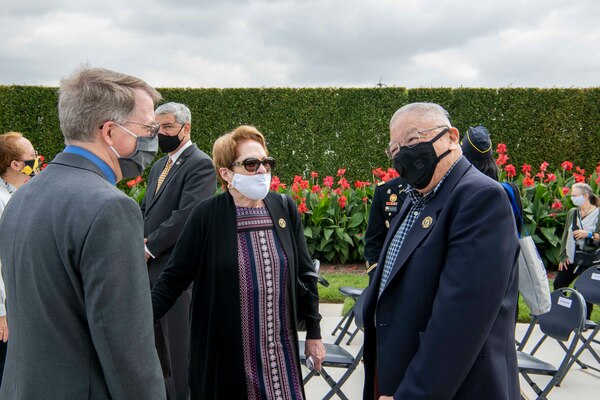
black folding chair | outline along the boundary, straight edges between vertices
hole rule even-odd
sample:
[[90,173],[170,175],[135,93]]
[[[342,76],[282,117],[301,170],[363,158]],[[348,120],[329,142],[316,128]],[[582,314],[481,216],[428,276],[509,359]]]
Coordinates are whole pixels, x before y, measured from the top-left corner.
[[[305,384],[316,375],[320,375],[327,383],[331,389],[323,398],[323,400],[329,399],[336,395],[343,400],[349,400],[340,388],[349,378],[356,369],[362,359],[363,351],[362,345],[355,357],[349,352],[338,344],[324,343],[326,351],[326,355],[320,372],[312,370],[304,377],[303,382]],[[356,326],[360,329],[363,325],[362,311],[363,307],[365,294],[363,293],[358,298],[354,306],[354,319]],[[327,368],[346,368],[345,372],[336,382],[327,371]],[[305,341],[300,341],[300,357],[302,364],[306,365],[306,357],[304,353],[305,345]]]
[[352,298],[355,302],[355,303],[351,309],[345,313],[343,317],[332,332],[334,336],[339,329],[340,332],[334,343],[338,345],[341,343],[346,334],[350,336],[346,344],[349,346],[359,330],[358,326],[353,332],[349,332],[350,328],[355,317],[354,310],[355,305],[356,307],[356,302],[359,297],[365,289],[347,286],[345,286],[338,289],[342,294],[343,296]]
[[[575,283],[575,288],[584,298],[586,302],[596,305],[600,305],[600,267],[594,266],[584,271],[577,279]],[[583,342],[581,346],[575,353],[567,368],[570,368],[575,362],[584,369],[590,368],[600,373],[600,368],[592,366],[581,361],[580,357],[583,352],[587,351],[595,358],[596,362],[600,364],[600,357],[591,344],[600,344],[600,342],[596,337],[600,330],[600,325],[591,320],[585,320],[585,331],[592,331],[587,337],[583,337]],[[562,382],[562,378],[558,383]]]
[[[519,372],[538,396],[537,399],[545,399],[549,392],[562,381],[568,370],[579,341],[583,339],[582,333],[584,329],[586,312],[586,305],[582,295],[573,289],[567,288],[556,289],[551,295],[552,305],[551,311],[536,317],[543,335],[529,354],[522,350],[530,336],[536,322],[534,319],[517,351]],[[565,351],[565,355],[558,368],[551,364],[541,360],[534,355],[548,337],[555,339]],[[552,377],[542,390],[529,375],[544,375]],[[569,342],[566,346],[563,342]]]

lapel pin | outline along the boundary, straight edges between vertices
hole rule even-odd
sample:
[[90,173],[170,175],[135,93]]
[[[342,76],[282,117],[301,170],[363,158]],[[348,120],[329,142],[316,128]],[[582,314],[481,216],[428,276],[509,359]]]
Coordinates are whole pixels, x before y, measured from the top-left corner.
[[426,229],[431,225],[433,221],[432,217],[428,216],[424,218],[422,222],[422,227]]
[[280,227],[283,228],[287,227],[286,226],[286,221],[282,218],[280,218],[278,222]]
[[391,194],[389,198],[391,202],[396,202],[398,197],[397,196],[396,194]]
[[385,224],[386,228],[390,229],[389,228],[390,226],[390,222],[387,220],[385,220]]

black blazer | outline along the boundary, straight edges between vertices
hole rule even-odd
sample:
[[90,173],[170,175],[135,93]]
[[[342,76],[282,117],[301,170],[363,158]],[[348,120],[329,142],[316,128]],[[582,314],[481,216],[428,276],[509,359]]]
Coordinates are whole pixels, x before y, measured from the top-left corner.
[[[381,395],[392,395],[397,399],[520,399],[514,336],[517,289],[517,260],[519,249],[513,214],[506,195],[500,184],[483,175],[462,158],[447,177],[440,189],[423,210],[406,237],[382,295],[378,294],[383,267],[378,268],[365,300],[365,352],[365,399],[373,399],[376,370]],[[411,207],[410,201],[406,201],[390,229],[378,263],[383,266],[390,242]]]
[[[179,295],[193,282],[193,291],[191,317],[189,385],[192,399],[247,399],[241,332],[236,212],[233,197],[227,192],[202,202],[193,210],[169,261],[168,265],[158,279],[152,290],[152,300],[155,319],[160,319],[173,304]],[[264,201],[273,220],[276,231],[285,252],[289,267],[289,292],[294,324],[297,319],[296,310],[306,321],[308,338],[320,338],[317,283],[315,278],[302,279],[309,291],[300,297],[298,279],[304,271],[312,271],[312,263],[303,234],[302,224],[295,203],[286,195],[289,213],[285,211],[282,196],[276,193],[269,193]]]
[[216,188],[216,175],[211,159],[194,144],[185,149],[170,170],[158,192],[155,194],[158,179],[167,162],[167,155],[158,160],[153,166],[149,174],[147,190],[141,205],[144,221],[144,235],[148,240],[146,245],[155,258],[151,258],[148,262],[150,281],[152,285],[166,265],[172,250],[193,208],[201,201],[213,195]]

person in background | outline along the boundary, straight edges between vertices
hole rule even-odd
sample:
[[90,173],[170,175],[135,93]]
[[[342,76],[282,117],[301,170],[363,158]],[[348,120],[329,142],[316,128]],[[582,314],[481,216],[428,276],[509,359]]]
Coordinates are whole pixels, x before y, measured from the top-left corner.
[[[194,206],[201,201],[213,195],[216,189],[216,177],[211,158],[197,147],[191,140],[191,113],[187,106],[179,103],[170,102],[160,106],[155,110],[156,120],[160,125],[161,129],[158,135],[159,148],[167,154],[155,162],[149,174],[147,189],[141,205],[144,222],[145,248],[151,287],[166,266],[175,244]],[[189,399],[188,377],[189,318],[191,295],[191,287],[184,291],[170,311],[155,326],[155,337],[157,348],[170,398],[177,400]]]
[[406,184],[399,176],[385,182],[380,182],[375,189],[371,206],[367,228],[365,234],[365,240],[364,257],[366,261],[366,266],[369,279],[369,283],[372,281],[383,244],[392,220],[398,213],[406,197]]
[[[568,286],[587,268],[576,266],[575,254],[576,250],[591,251],[597,249],[600,242],[600,199],[593,192],[590,186],[584,183],[576,183],[572,186],[570,195],[573,203],[576,206],[568,211],[562,236],[558,268],[559,270],[554,281],[554,290]],[[593,304],[587,303],[587,319],[590,319],[593,308]]]
[[364,307],[364,349],[365,383],[363,395],[365,400],[378,399],[520,399],[519,383],[514,335],[517,300],[517,263],[519,248],[510,205],[500,185],[477,171],[462,155],[458,130],[451,125],[447,111],[435,103],[411,103],[397,110],[390,120],[390,142],[387,152],[399,174],[407,183],[407,199],[390,227],[372,283],[367,290]]
[[173,251],[167,267],[159,277],[152,290],[152,299],[155,319],[161,319],[180,295],[193,282],[190,343],[190,387],[192,399],[304,399],[304,394],[298,350],[297,320],[305,320],[307,329],[305,353],[314,360],[315,369],[320,370],[325,351],[321,338],[316,278],[305,274],[314,271],[304,236],[300,216],[292,198],[268,191],[275,160],[269,156],[263,135],[253,126],[241,126],[221,137],[213,144],[213,161],[218,178],[225,188],[225,192],[204,201],[194,208]]
[[35,178],[15,192],[0,221],[0,246],[7,297],[7,315],[13,340],[9,340],[5,372],[0,393],[0,400],[39,399],[94,399],[165,400],[166,392],[155,347],[149,285],[144,252],[143,222],[138,204],[115,186],[124,177],[139,176],[156,155],[158,126],[155,122],[154,105],[162,96],[141,79],[104,69],[83,67],[60,83],[58,106],[59,119],[66,146]]
[[[496,181],[499,181],[499,170],[493,155],[493,147],[489,132],[484,126],[480,125],[474,127],[470,127],[461,142],[461,146],[463,154],[472,165],[485,175]],[[518,217],[522,214],[522,203],[518,186],[511,182],[504,182],[503,184],[509,185],[512,189],[516,201],[517,209],[514,216],[517,232],[521,232],[522,226],[522,218]]]
[[[30,141],[23,137],[21,133],[17,132],[8,132],[0,136],[0,219],[4,210],[13,193],[31,178],[37,169],[38,159],[37,155]],[[0,272],[0,386],[1,385],[4,368],[9,330],[7,323],[5,299],[6,300],[4,282]],[[0,256],[0,270],[1,272],[1,254]]]

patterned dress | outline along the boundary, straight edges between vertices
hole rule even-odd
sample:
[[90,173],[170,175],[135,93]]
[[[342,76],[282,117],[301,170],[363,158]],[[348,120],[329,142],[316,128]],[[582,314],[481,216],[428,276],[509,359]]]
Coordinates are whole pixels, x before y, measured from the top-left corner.
[[240,284],[240,304],[242,327],[243,353],[248,399],[299,399],[303,399],[302,385],[296,355],[292,318],[289,312],[291,306],[288,291],[288,267],[286,257],[273,226],[273,222],[268,211],[265,207],[254,208],[236,207],[237,219],[237,232]]

